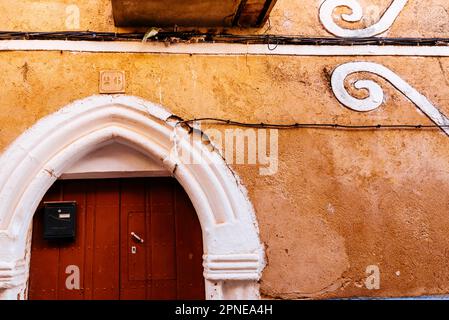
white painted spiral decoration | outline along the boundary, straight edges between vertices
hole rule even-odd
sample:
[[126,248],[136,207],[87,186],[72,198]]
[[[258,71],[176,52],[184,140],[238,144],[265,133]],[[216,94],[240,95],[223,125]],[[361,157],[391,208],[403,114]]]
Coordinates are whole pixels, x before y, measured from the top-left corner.
[[379,21],[373,25],[363,29],[346,29],[339,26],[336,23],[333,16],[335,9],[342,6],[348,8],[353,12],[350,14],[342,14],[341,18],[347,22],[358,22],[362,20],[363,16],[363,8],[357,0],[325,0],[320,7],[320,19],[325,28],[331,33],[339,37],[344,37],[359,38],[376,36],[385,32],[390,28],[405,6],[408,0],[394,0]]
[[412,102],[429,118],[449,136],[449,119],[423,95],[401,78],[389,69],[382,65],[376,63],[366,62],[350,62],[339,66],[335,69],[332,75],[331,82],[332,89],[337,99],[345,106],[355,111],[364,112],[371,111],[381,106],[384,100],[384,93],[379,84],[371,80],[358,80],[354,83],[354,87],[358,89],[366,89],[369,93],[368,97],[361,99],[355,98],[349,93],[345,87],[345,81],[348,76],[355,73],[364,72],[368,72],[380,76],[389,82]]

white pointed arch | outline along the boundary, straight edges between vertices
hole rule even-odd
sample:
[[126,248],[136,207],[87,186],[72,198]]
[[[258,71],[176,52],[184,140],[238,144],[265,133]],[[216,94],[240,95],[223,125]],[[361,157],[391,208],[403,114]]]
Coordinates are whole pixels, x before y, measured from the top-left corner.
[[[186,131],[178,126],[170,113],[161,107],[138,98],[121,96],[93,96],[76,102],[41,120],[10,145],[0,158],[0,298],[25,298],[29,264],[29,228],[36,208],[50,186],[72,165],[90,153],[112,142],[124,144],[139,151],[158,162],[176,178],[187,192],[197,212],[203,232],[204,254],[204,273],[208,299],[258,298],[258,282],[264,265],[263,247],[259,239],[255,214],[244,189],[219,154],[198,141],[194,143],[178,137],[189,135]],[[198,162],[186,163],[178,153],[187,154]]]

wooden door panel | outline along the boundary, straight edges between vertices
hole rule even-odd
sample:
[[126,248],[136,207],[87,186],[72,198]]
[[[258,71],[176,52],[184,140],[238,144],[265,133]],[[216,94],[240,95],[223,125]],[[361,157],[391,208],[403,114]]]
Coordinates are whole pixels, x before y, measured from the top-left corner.
[[197,300],[204,299],[205,295],[204,279],[203,274],[203,268],[197,267],[203,263],[203,251],[202,230],[195,210],[190,200],[184,190],[180,187],[178,187],[175,194],[176,222],[177,229],[176,236],[177,260],[177,272],[178,284],[177,282],[178,299],[183,300]]
[[119,181],[113,180],[100,180],[96,182],[96,189],[93,206],[94,208],[94,234],[92,246],[93,250],[93,299],[119,299],[120,294],[119,283],[119,274],[120,270],[119,261],[119,247],[120,243],[119,234],[120,203],[119,190]]
[[83,267],[84,291],[84,298],[87,300],[94,300],[94,260],[94,249],[95,227],[96,197],[96,183],[90,183],[86,185],[86,204],[85,233],[84,231],[85,239],[85,262]]
[[147,299],[152,300],[176,300],[177,298],[177,281],[178,280],[175,279],[171,280],[153,280],[152,282],[152,286],[153,290],[152,295]]
[[[86,209],[86,199],[85,184],[82,182],[74,184],[63,183],[61,189],[61,201],[76,201],[77,205],[76,226],[76,235],[74,241],[59,245],[59,264],[58,287],[58,299],[63,300],[80,300],[84,299],[84,279],[82,271],[85,264],[85,231]],[[66,285],[66,280],[69,275],[67,272],[72,273],[73,267],[69,266],[75,266],[79,268],[80,272],[80,290],[69,290]]]
[[[145,241],[147,239],[146,232],[146,212],[144,211],[136,212],[138,211],[128,212],[128,228],[127,237],[128,245],[127,249],[128,263],[128,281],[145,281],[147,278],[147,253]],[[136,237],[132,237],[132,233],[144,241],[142,244]]]
[[[118,221],[119,217],[119,196],[118,181],[57,181],[44,197],[43,201],[77,201],[76,236],[73,242],[57,241],[48,241],[43,239],[43,233],[42,210],[38,210],[33,222],[34,227],[32,247],[30,285],[29,299],[58,299],[62,300],[95,299],[119,299],[118,281],[119,277],[118,253],[119,249]],[[67,276],[66,269],[74,266],[80,270],[79,289],[66,287]]]
[[153,286],[157,292],[161,292],[158,286],[166,286],[171,295],[176,295],[176,269],[175,213],[174,208],[174,182],[170,179],[154,179],[149,183],[147,192],[150,194],[148,198],[150,202],[151,221],[152,231],[152,250],[153,248],[152,263],[153,272],[152,274]]
[[[29,298],[35,300],[39,300],[43,299],[48,300],[54,300],[58,298],[57,287],[58,289],[59,259],[59,248],[49,243],[43,239],[43,226],[42,222],[43,218],[43,212],[42,207],[39,207],[35,215],[33,222],[32,248],[31,253],[30,278],[29,281]],[[50,189],[45,197],[46,201],[61,201],[61,184],[57,181],[54,186]]]
[[[148,250],[148,223],[146,205],[145,180],[141,179],[131,179],[121,181],[121,192],[120,196],[121,208],[121,232],[121,261],[120,298],[126,300],[132,299],[135,300],[144,300],[147,294],[146,283],[148,268],[148,254],[152,254]],[[138,236],[143,237],[144,243],[138,244],[131,236],[131,232],[136,232]],[[135,246],[137,250],[135,254],[132,253],[132,246]]]
[[148,192],[149,208],[151,216],[152,238],[152,279],[151,277],[153,292],[150,298],[162,300],[176,299],[177,293],[176,261],[175,222],[175,214],[173,201],[174,187],[174,180],[170,179],[156,179],[149,181],[147,191]]
[[[204,299],[204,280],[202,274],[202,246],[201,229],[194,209],[189,199],[177,181],[171,178],[145,179],[57,181],[47,193],[43,201],[77,201],[77,224],[76,237],[73,242],[47,241],[43,239],[42,209],[38,209],[33,222],[33,232],[29,299],[105,299],[109,300],[122,299]],[[79,267],[80,274],[79,289],[67,288],[66,280],[69,275],[65,272],[69,266]],[[132,232],[143,239],[142,244],[131,236]]]

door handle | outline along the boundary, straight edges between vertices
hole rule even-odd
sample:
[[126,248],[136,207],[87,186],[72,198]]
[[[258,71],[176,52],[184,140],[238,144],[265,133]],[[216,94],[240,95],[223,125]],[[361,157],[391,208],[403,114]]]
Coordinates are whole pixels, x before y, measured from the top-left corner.
[[135,232],[131,232],[131,236],[134,237],[132,238],[141,243],[144,243],[144,239],[143,239],[136,234]]

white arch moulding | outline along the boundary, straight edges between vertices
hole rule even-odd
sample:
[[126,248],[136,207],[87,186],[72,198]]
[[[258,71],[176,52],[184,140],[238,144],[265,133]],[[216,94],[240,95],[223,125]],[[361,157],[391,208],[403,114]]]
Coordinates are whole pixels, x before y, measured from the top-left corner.
[[[200,141],[194,143],[178,137],[180,132],[188,135],[187,131],[179,127],[171,114],[161,107],[135,97],[106,95],[90,97],[76,102],[41,120],[10,145],[0,158],[0,299],[26,299],[29,270],[31,235],[31,224],[34,212],[46,192],[65,170],[88,154],[110,143],[119,143],[135,149],[162,164],[181,184],[189,196],[197,212],[203,232],[204,256],[204,275],[206,283],[206,299],[259,299],[258,281],[264,267],[264,250],[259,238],[257,223],[253,208],[243,187],[218,153]],[[177,155],[181,152],[201,161],[187,164]],[[177,152],[172,152],[175,144]]]

